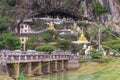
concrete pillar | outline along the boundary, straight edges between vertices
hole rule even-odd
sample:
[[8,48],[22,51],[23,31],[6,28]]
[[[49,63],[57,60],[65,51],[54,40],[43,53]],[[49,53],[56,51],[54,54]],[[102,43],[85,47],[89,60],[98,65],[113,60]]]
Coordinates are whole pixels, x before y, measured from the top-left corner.
[[18,79],[20,71],[20,63],[15,63],[13,64],[7,64],[8,68],[8,72],[10,77],[17,79]]
[[46,62],[42,62],[42,72],[45,73],[50,73],[51,72],[50,69],[50,61]]
[[62,63],[61,67],[62,65],[61,70],[65,70],[64,65],[64,60],[62,60]]
[[29,77],[32,76],[33,76],[32,73],[32,63],[30,62],[26,63],[21,63],[20,68],[20,72],[23,72],[24,75]]
[[38,75],[42,74],[42,70],[40,69],[42,69],[42,65],[40,61],[38,64],[38,69],[39,67],[38,71]]
[[27,63],[27,68],[28,68],[27,72],[27,76],[33,76],[32,73],[32,63]]
[[57,62],[58,64],[57,59],[56,61],[52,61],[50,65],[51,71],[56,72],[58,71],[58,67]]
[[[15,70],[13,64],[7,64],[8,68],[8,72],[10,77],[16,76],[15,75]],[[4,70],[4,69],[3,68],[3,70]]]
[[15,78],[18,79],[19,78],[20,70],[20,63],[16,63],[15,74]]
[[64,69],[68,69],[68,60],[65,60],[64,63]]
[[57,72],[58,70],[58,64],[57,66],[58,61],[56,59],[55,64],[55,70],[53,70]]
[[64,60],[60,60],[59,62],[58,60],[58,70],[65,70],[64,67]]
[[41,62],[34,62],[36,63],[32,63],[32,66],[33,74],[38,75],[42,74],[41,67],[42,69],[42,65]]

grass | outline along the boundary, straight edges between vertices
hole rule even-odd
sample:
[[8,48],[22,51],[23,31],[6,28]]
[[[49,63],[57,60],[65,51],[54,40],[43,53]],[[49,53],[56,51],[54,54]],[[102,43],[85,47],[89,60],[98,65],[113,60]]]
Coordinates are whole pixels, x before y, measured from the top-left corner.
[[104,63],[90,62],[86,62],[85,64],[81,65],[81,66],[78,70],[79,74],[81,74],[80,77],[81,79],[79,80],[120,80],[120,59],[116,59],[113,61],[108,63]]

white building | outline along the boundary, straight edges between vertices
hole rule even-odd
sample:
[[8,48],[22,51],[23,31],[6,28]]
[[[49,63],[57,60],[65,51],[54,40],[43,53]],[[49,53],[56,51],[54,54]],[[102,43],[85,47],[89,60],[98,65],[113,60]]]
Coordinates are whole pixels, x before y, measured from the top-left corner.
[[21,24],[20,25],[20,34],[22,34],[24,35],[20,35],[20,39],[22,51],[23,49],[25,52],[26,48],[26,43],[29,38],[27,38],[29,37],[24,34],[28,34],[31,30],[30,25],[23,23]]

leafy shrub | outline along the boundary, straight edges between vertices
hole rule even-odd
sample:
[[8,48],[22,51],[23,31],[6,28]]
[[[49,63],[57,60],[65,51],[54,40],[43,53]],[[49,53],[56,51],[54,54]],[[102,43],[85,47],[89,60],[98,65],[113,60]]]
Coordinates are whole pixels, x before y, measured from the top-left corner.
[[16,4],[16,0],[7,0],[8,5],[13,6],[17,5]]
[[95,2],[93,5],[93,8],[95,12],[99,15],[107,12],[107,9],[100,4],[99,2]]
[[41,38],[46,42],[49,42],[53,40],[54,32],[55,31],[49,30],[46,31],[41,34]]
[[91,50],[90,51],[90,55],[92,58],[93,59],[98,59],[102,57],[102,52],[100,51],[95,50],[97,49],[93,49]]
[[36,47],[35,50],[38,51],[51,52],[55,50],[57,48],[55,46],[50,44],[46,44],[46,45]]
[[62,50],[69,50],[71,46],[71,41],[69,40],[64,39],[62,40],[58,40],[57,43],[57,47],[61,49]]

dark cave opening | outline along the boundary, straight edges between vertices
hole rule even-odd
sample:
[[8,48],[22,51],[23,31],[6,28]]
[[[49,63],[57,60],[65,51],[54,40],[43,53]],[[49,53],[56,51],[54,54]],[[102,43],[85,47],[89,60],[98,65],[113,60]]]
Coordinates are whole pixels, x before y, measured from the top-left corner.
[[74,20],[78,20],[78,17],[75,16],[64,12],[58,11],[54,11],[50,12],[43,12],[34,16],[35,17],[46,17],[51,16],[49,17],[55,18],[59,17],[60,19],[65,18],[69,18]]

